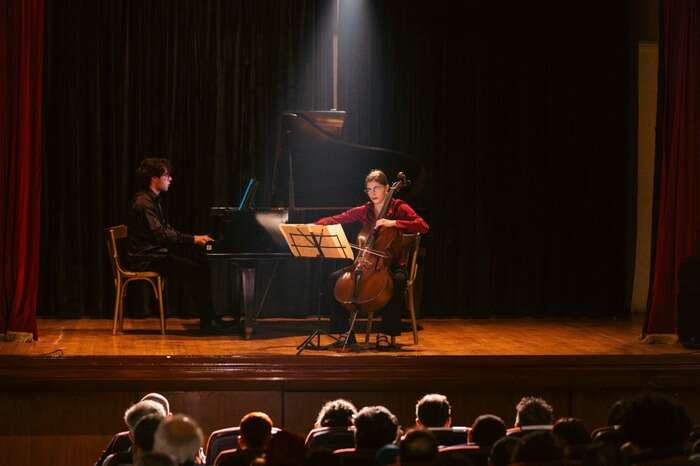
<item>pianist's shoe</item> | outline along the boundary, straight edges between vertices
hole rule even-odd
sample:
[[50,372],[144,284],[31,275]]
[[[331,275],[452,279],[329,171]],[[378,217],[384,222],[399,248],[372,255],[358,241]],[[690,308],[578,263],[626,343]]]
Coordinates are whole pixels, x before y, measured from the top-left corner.
[[238,322],[236,321],[226,321],[220,318],[216,318],[211,320],[204,320],[200,321],[200,332],[208,334],[228,334],[237,332]]

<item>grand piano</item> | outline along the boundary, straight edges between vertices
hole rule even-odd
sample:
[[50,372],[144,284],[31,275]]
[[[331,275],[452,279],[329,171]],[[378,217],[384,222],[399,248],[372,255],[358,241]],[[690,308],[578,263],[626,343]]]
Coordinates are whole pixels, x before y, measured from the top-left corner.
[[[215,241],[207,246],[207,255],[213,271],[212,287],[231,287],[225,281],[233,268],[240,274],[242,300],[243,333],[247,340],[253,336],[256,316],[256,268],[262,261],[287,261],[292,257],[278,228],[279,223],[305,223],[328,213],[335,213],[366,201],[361,181],[372,168],[382,169],[391,179],[402,170],[420,184],[423,169],[416,159],[404,153],[387,149],[348,143],[342,139],[346,116],[345,111],[288,111],[281,114],[275,160],[269,193],[263,207],[252,205],[248,207],[215,206],[210,209]],[[222,293],[213,293],[214,299],[222,299]],[[214,302],[219,308],[228,304]]]

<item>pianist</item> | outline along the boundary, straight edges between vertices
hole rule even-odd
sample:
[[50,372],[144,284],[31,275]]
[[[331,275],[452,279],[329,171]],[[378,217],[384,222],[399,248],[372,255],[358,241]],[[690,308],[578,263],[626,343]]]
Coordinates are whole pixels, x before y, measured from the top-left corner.
[[171,166],[167,159],[157,158],[146,158],[141,163],[136,172],[141,189],[133,196],[128,218],[128,255],[130,268],[135,271],[154,270],[169,278],[174,278],[188,281],[191,285],[190,289],[195,303],[200,307],[200,329],[205,332],[220,332],[229,330],[220,317],[214,318],[210,285],[210,273],[208,265],[204,259],[195,254],[190,257],[174,253],[170,250],[190,246],[203,246],[212,239],[206,235],[193,235],[180,232],[173,228],[166,220],[161,205],[161,194],[168,191],[172,181]]
[[[365,191],[370,200],[366,203],[337,215],[319,219],[315,223],[320,225],[341,224],[360,222],[364,226],[368,224],[378,227],[395,227],[403,233],[419,233],[424,234],[428,232],[429,226],[407,203],[399,199],[392,199],[384,218],[376,220],[386,197],[389,192],[389,182],[387,176],[381,170],[373,170],[365,177]],[[405,287],[408,275],[404,258],[398,257],[391,266],[394,283],[394,290],[392,298],[385,308],[377,312],[383,317],[376,339],[376,347],[380,350],[390,350],[392,347],[387,336],[398,336],[401,332],[401,315],[403,308]],[[349,325],[349,313],[344,309],[335,300],[331,298],[330,321],[330,332],[335,333],[347,332]],[[330,275],[328,280],[329,290],[329,296],[333,296],[335,285],[338,279],[346,269],[342,268]],[[347,339],[348,344],[355,344],[355,335],[344,335],[338,344],[342,345],[342,340]]]

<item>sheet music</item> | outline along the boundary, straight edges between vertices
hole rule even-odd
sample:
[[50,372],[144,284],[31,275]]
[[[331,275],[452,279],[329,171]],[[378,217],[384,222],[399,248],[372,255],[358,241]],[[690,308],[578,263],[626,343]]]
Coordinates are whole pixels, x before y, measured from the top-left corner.
[[301,224],[280,224],[279,228],[286,241],[293,255],[297,257],[322,257],[334,259],[347,259],[354,260],[354,255],[341,224],[327,225]]

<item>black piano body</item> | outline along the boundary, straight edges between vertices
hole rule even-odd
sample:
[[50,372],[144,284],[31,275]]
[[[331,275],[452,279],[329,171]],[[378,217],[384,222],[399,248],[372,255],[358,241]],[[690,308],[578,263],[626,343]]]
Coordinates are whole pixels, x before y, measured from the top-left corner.
[[[215,242],[207,246],[207,255],[213,267],[222,270],[232,266],[238,270],[241,278],[242,310],[244,336],[249,339],[254,331],[257,308],[255,301],[255,274],[257,265],[262,262],[290,260],[292,256],[278,228],[279,223],[306,223],[326,213],[337,212],[366,201],[362,181],[370,169],[382,169],[391,178],[400,171],[406,172],[419,186],[422,175],[422,166],[416,159],[404,153],[381,148],[348,143],[342,140],[346,111],[289,111],[283,113],[280,120],[280,129],[271,183],[266,187],[262,205],[275,207],[253,207],[246,209],[227,207],[212,207],[210,211]],[[226,283],[211,282],[213,287],[227,287]],[[217,276],[226,277],[228,273],[221,273]]]

